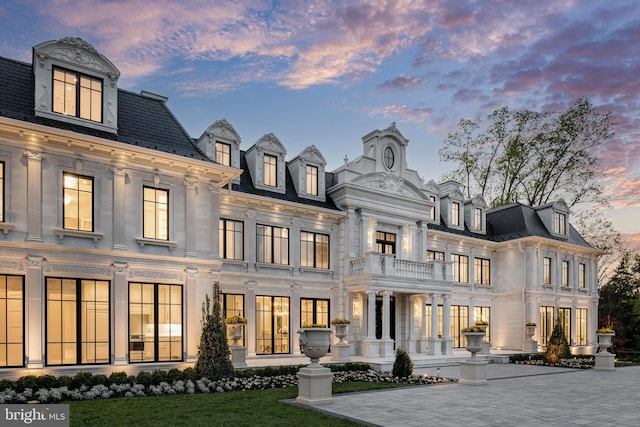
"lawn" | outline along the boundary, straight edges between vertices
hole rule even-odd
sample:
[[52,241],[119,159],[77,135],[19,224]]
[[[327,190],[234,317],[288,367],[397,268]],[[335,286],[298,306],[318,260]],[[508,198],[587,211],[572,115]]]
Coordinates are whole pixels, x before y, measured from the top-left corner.
[[[280,401],[286,399],[295,399],[298,393],[297,386],[280,389],[240,391],[204,394],[181,394],[152,397],[119,398],[113,399],[68,402],[70,406],[71,426],[253,426],[257,425],[264,426],[356,426],[360,424],[347,420],[327,415],[309,408],[289,404]],[[334,398],[337,393],[403,386],[399,384],[357,382],[333,384]]]

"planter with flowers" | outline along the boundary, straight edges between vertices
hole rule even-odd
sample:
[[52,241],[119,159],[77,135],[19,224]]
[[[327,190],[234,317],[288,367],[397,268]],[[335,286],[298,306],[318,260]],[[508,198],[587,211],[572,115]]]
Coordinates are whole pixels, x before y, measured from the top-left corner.
[[[487,339],[486,332],[483,338],[480,343],[481,347],[479,354],[490,354],[490,350],[491,344]],[[479,320],[474,323],[475,326],[479,326],[485,328],[485,332],[489,325],[489,321]]]
[[607,327],[603,327],[596,330],[596,334],[598,339],[599,352],[595,354],[595,362],[594,369],[601,370],[615,370],[615,354],[613,354],[608,351],[612,344],[612,339],[615,335],[615,332],[612,327],[608,326]]
[[527,353],[537,353],[537,345],[538,345],[537,341],[533,339],[535,332],[537,324],[534,322],[527,322],[525,325],[526,338],[523,344],[523,351]]
[[331,342],[331,329],[321,325],[313,324],[311,325],[305,325],[298,331],[300,349],[311,361],[310,365],[302,368],[297,372],[299,392],[295,402],[310,406],[328,403],[332,402],[332,383],[333,375],[330,369],[319,365],[319,359],[328,353]]
[[460,362],[460,377],[458,382],[461,384],[474,385],[488,385],[486,371],[487,361],[478,359],[476,355],[482,348],[481,342],[486,334],[486,327],[482,325],[476,325],[464,328],[460,332],[466,337],[467,343],[466,348],[472,355],[470,359]]
[[227,335],[233,340],[233,344],[230,347],[232,361],[234,368],[246,367],[246,348],[237,342],[243,337],[244,326],[247,322],[246,318],[238,315],[234,315],[228,317],[224,320],[227,326]]
[[347,334],[347,328],[350,323],[349,319],[343,318],[335,318],[331,320],[331,322],[335,329],[335,336],[340,340],[332,348],[332,361],[340,362],[343,363],[350,362],[350,344],[344,341]]

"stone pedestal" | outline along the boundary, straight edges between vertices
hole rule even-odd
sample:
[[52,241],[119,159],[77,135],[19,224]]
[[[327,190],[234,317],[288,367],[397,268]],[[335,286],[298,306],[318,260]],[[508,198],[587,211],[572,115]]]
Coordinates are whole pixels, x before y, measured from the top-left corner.
[[368,358],[375,358],[379,357],[380,353],[380,342],[376,339],[368,339],[368,338],[364,340],[364,356]]
[[351,361],[350,352],[350,348],[351,348],[350,344],[343,343],[343,344],[339,343],[332,346],[332,356],[331,360],[337,362],[346,363]]
[[481,344],[481,349],[479,353],[477,354],[490,354],[490,351],[491,343],[487,341],[483,340],[480,344]]
[[391,339],[381,339],[379,356],[382,358],[387,358],[394,357],[395,355],[394,345],[394,341]]
[[440,338],[428,338],[427,343],[427,354],[430,355],[441,355],[442,353],[442,346]]
[[460,363],[460,376],[457,383],[471,385],[488,385],[486,370],[488,362],[474,359],[470,359]]
[[230,345],[231,356],[231,360],[234,368],[243,368],[247,366],[246,361],[246,348],[242,346],[238,345]]
[[523,352],[528,353],[537,353],[538,349],[538,344],[536,340],[528,339],[530,340],[526,340],[523,344]]
[[299,391],[295,401],[301,404],[310,406],[330,403],[333,401],[332,394],[332,381],[333,375],[330,369],[317,365],[312,365],[300,369],[297,374],[298,380],[298,387]]
[[610,353],[605,351],[605,352],[596,353],[594,357],[595,357],[595,361],[594,370],[603,370],[607,371],[615,369],[615,354]]

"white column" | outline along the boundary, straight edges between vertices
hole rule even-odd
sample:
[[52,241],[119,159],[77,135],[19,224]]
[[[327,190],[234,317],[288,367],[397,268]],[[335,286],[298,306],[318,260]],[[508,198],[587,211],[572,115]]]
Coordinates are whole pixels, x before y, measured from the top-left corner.
[[290,317],[292,324],[292,330],[289,334],[290,345],[293,338],[293,344],[292,353],[298,356],[303,355],[301,351],[298,344],[298,336],[297,332],[302,325],[300,325],[301,311],[301,304],[300,299],[302,291],[302,286],[298,284],[291,285]]
[[246,309],[245,316],[248,322],[245,328],[245,346],[249,355],[256,356],[256,330],[257,326],[256,319],[256,295],[257,283],[254,281],[248,281],[245,285],[245,305]]
[[[186,281],[183,292],[184,304],[186,315],[182,315],[186,323],[183,328],[183,350],[185,353],[185,362],[196,362],[198,355],[198,348],[202,331],[202,326],[201,321],[202,317],[201,302],[198,301],[198,279],[199,273],[196,268],[186,268]],[[207,288],[212,289],[213,283],[219,280],[219,273],[210,273],[207,283]]]
[[368,290],[364,292],[368,295],[366,308],[367,312],[367,336],[364,341],[364,357],[379,357],[379,342],[376,338],[375,332],[376,302],[376,296],[377,292],[374,290]]
[[24,154],[27,158],[27,236],[25,240],[35,242],[42,242],[42,173],[41,168],[42,158],[41,153],[26,150]]
[[390,291],[382,291],[383,301],[382,328],[383,327],[382,339],[385,340],[391,339],[390,334],[391,315],[390,306],[390,297],[393,293]]
[[451,296],[446,294],[442,296],[443,300],[443,337],[444,343],[443,354],[451,354],[452,350],[452,341],[450,333],[450,318]]
[[186,189],[185,200],[185,225],[184,223],[185,231],[185,256],[190,257],[197,257],[196,244],[196,232],[197,228],[196,213],[196,202],[197,178],[190,175],[185,175],[183,182]]
[[439,324],[438,313],[438,296],[435,294],[431,294],[431,338],[438,338],[438,328]]
[[113,175],[113,250],[127,250],[126,239],[126,225],[129,221],[126,221],[125,191],[125,187],[127,171],[121,163],[114,162],[111,168]]
[[112,285],[113,304],[114,310],[112,318],[112,329],[113,349],[114,353],[113,360],[114,365],[124,365],[128,364],[128,347],[129,337],[125,331],[128,331],[128,308],[127,304],[128,298],[128,283],[127,279],[128,269],[128,263],[115,261],[112,264],[114,271],[114,279]]
[[26,367],[30,369],[44,368],[44,353],[42,345],[44,341],[46,326],[46,321],[43,319],[44,307],[46,303],[43,282],[43,277],[42,273],[44,258],[35,256],[26,256],[27,267],[25,301],[25,323],[24,327],[25,335],[25,341]]
[[[217,182],[209,182],[208,189],[210,193],[210,207],[208,216],[209,218],[211,234],[211,249],[210,254],[212,259],[220,259],[221,256],[219,252],[219,233],[220,211],[220,187]],[[248,230],[244,229],[245,235]]]
[[569,345],[571,346],[575,346],[576,342],[576,328],[577,330],[576,316],[577,300],[573,298],[572,303],[570,317],[570,322],[571,328],[570,333],[570,337],[567,337],[569,341]]

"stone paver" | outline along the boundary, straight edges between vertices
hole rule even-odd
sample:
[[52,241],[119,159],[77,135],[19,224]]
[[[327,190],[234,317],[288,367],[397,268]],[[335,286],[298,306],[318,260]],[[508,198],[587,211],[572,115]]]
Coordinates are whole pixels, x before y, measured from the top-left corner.
[[[457,384],[443,384],[335,395],[332,403],[317,406],[316,409],[376,426],[437,426],[441,427],[509,426],[527,427],[540,426],[640,426],[640,366],[617,368],[613,371],[584,370],[507,364],[489,364],[487,368],[488,385],[480,386]],[[441,377],[458,378],[459,366],[441,367],[440,372]],[[425,368],[414,371],[418,374],[437,375],[436,368]]]

